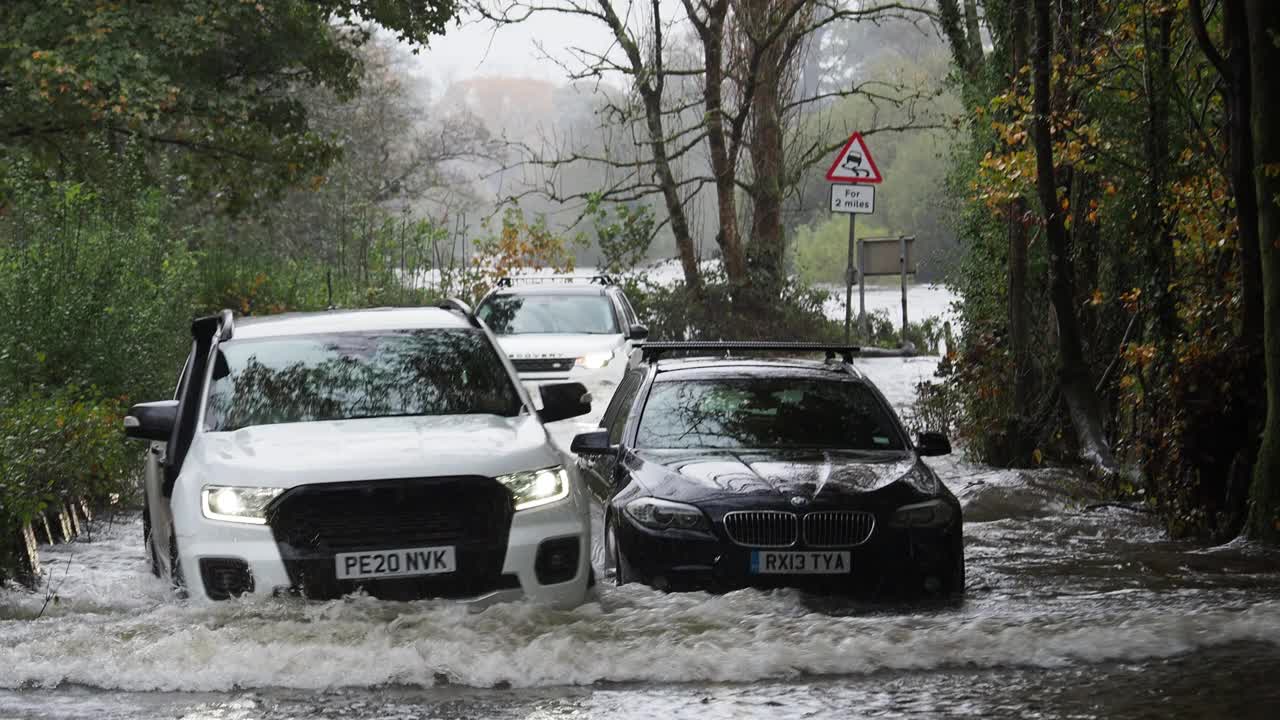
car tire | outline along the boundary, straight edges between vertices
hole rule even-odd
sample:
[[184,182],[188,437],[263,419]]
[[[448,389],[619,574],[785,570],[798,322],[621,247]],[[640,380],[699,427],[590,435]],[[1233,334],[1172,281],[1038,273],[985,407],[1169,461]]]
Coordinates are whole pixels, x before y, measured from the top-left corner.
[[149,505],[149,501],[144,499],[144,507],[142,512],[143,518],[143,538],[149,564],[152,575],[156,577],[161,577],[162,573],[159,558],[155,548],[153,536]]
[[614,565],[614,581],[616,586],[621,586],[631,582],[629,565],[626,561],[622,553],[617,540],[616,522],[611,516],[606,529],[606,545],[610,558]]

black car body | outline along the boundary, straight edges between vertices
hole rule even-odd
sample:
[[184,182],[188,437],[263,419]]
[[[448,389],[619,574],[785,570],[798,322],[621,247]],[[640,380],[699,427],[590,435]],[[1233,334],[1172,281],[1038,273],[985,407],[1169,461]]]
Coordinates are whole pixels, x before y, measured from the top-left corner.
[[856,349],[784,344],[697,344],[689,347],[737,350],[773,349],[829,350],[827,361],[791,358],[700,357],[660,360],[659,350],[681,348],[679,343],[647,344],[644,360],[628,371],[596,431],[573,440],[590,487],[605,505],[606,545],[619,583],[640,582],[665,590],[797,587],[815,591],[855,595],[959,596],[965,587],[961,507],[954,496],[920,457],[951,452],[945,436],[925,432],[913,443],[884,397],[850,362]]

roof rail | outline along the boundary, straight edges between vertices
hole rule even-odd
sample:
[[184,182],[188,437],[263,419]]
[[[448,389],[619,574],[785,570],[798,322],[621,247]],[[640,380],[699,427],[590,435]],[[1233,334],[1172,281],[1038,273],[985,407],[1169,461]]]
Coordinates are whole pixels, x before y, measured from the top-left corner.
[[672,341],[668,342],[646,342],[641,345],[642,361],[647,362],[656,360],[669,353],[701,353],[707,355],[729,355],[735,352],[825,353],[826,359],[832,361],[837,355],[850,364],[854,357],[911,357],[917,355],[913,346],[896,349],[872,348],[816,342],[778,341]]
[[481,327],[480,321],[473,311],[470,305],[457,298],[449,297],[437,304],[438,308],[454,312],[463,316],[472,327]]
[[616,284],[615,280],[611,275],[605,274],[579,275],[573,274],[555,274],[551,275],[511,276],[504,276],[498,279],[496,283],[497,287],[512,287],[516,284],[534,284],[571,283],[577,281],[587,282],[591,284],[608,285]]

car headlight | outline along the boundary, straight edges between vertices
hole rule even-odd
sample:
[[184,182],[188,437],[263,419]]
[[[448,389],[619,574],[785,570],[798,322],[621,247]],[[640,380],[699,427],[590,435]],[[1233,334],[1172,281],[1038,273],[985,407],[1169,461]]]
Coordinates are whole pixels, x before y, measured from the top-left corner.
[[510,490],[515,500],[515,511],[523,510],[548,504],[566,498],[570,492],[567,472],[561,465],[538,470],[517,472],[495,478]]
[[934,500],[926,502],[908,505],[900,507],[894,513],[892,524],[904,527],[941,527],[950,523],[954,512],[952,507],[948,502],[941,500]]
[[205,518],[216,520],[262,525],[266,523],[266,509],[270,502],[284,491],[280,488],[242,487],[221,486],[205,486],[202,490],[202,511]]
[[576,358],[575,364],[588,369],[601,369],[608,365],[613,358],[613,352],[601,351],[603,352],[593,352],[587,353],[583,356]]
[[934,473],[917,465],[901,477],[899,481],[904,483],[923,495],[937,495],[941,490],[941,484]]
[[624,506],[625,513],[638,523],[649,528],[659,530],[675,529],[690,530],[705,530],[710,528],[704,513],[695,506],[653,498],[638,498]]

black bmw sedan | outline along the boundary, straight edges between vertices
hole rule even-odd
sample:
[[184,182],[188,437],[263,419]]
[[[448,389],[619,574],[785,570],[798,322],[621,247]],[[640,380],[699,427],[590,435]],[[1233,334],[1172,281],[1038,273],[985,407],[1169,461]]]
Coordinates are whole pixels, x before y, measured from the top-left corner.
[[[965,576],[961,508],[955,497],[920,458],[951,452],[945,435],[923,432],[913,443],[881,393],[851,364],[852,356],[876,351],[795,343],[649,343],[614,395],[597,431],[577,435],[572,445],[594,494],[605,504],[605,545],[618,583],[641,582],[665,590],[796,587],[817,592],[873,596],[958,597],[963,593]],[[790,353],[790,357],[742,357],[755,351]],[[796,356],[826,351],[826,361]],[[694,357],[669,357],[693,351]]]

